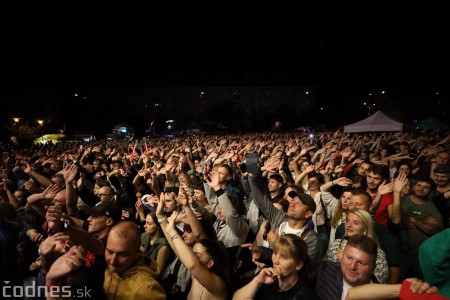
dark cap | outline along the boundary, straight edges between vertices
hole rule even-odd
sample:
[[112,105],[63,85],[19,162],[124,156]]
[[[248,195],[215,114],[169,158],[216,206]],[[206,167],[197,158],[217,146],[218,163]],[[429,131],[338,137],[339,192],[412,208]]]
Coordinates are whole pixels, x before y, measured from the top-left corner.
[[447,174],[445,173],[450,173],[450,165],[442,164],[440,165],[439,165],[432,171],[435,173],[442,173]]
[[308,210],[314,213],[316,209],[316,204],[313,198],[309,195],[305,193],[302,193],[298,194],[294,191],[291,191],[288,193],[289,197],[293,198],[298,197],[303,204],[307,206],[308,206]]
[[276,173],[272,175],[269,178],[269,179],[273,179],[277,181],[282,184],[284,183],[284,179],[283,178],[280,174]]
[[116,201],[110,200],[105,200],[100,202],[96,205],[97,206],[85,208],[83,209],[86,215],[101,216],[106,216],[115,220],[120,220],[121,215],[120,217],[119,211],[115,202]]

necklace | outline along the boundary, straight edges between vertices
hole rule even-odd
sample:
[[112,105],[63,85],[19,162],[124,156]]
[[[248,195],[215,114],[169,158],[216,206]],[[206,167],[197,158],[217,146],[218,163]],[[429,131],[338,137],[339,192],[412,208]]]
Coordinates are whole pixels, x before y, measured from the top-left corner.
[[202,300],[203,297],[204,287],[202,286],[200,294],[200,299],[198,300]]

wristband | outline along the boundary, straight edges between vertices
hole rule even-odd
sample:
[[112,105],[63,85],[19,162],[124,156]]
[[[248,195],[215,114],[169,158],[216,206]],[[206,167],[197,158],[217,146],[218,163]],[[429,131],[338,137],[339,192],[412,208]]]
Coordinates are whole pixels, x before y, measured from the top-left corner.
[[159,224],[163,223],[163,222],[167,221],[167,217],[165,215],[163,218],[159,218],[157,219]]

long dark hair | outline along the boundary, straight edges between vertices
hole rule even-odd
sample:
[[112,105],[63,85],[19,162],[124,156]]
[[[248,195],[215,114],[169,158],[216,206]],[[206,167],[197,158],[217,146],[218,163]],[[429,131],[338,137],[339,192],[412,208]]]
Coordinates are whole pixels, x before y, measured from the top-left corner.
[[231,273],[230,266],[230,260],[227,251],[222,241],[216,241],[208,239],[203,239],[197,242],[202,245],[205,249],[207,253],[214,262],[213,266],[209,270],[213,273],[220,277],[225,283],[228,289],[228,293],[232,293],[233,289],[232,290],[230,274]]

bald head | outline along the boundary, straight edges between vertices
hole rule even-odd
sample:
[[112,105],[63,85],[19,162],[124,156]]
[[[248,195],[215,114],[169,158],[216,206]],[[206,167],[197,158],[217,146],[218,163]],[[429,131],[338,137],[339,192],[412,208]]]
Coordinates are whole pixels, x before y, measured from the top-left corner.
[[110,230],[109,236],[115,239],[121,239],[128,240],[130,245],[136,245],[139,249],[140,243],[140,233],[138,227],[134,222],[128,221],[121,221]]

